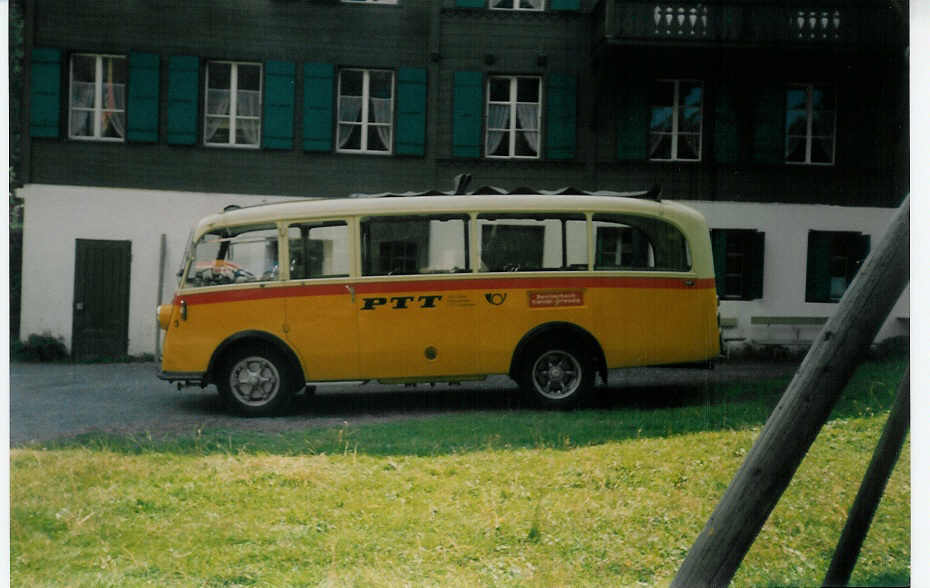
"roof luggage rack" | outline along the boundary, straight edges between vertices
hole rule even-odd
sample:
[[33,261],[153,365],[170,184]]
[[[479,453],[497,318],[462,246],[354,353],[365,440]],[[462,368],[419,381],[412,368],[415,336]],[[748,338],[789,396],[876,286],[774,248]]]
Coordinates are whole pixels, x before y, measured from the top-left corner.
[[[466,190],[471,180],[471,174],[464,173],[454,176],[454,189],[450,191],[430,190],[419,192],[410,191],[401,193],[395,192],[373,193],[351,193],[348,198],[360,199],[417,197],[428,196],[481,195],[546,195],[550,196],[585,195],[635,198],[651,200],[661,202],[661,188],[657,183],[646,191],[622,192],[601,190],[595,191],[588,191],[569,186],[553,190],[545,190],[526,187],[520,187],[510,190],[494,186],[482,186],[470,191]],[[234,204],[226,205],[221,212],[229,212],[242,209],[265,206],[267,203],[242,206]],[[311,198],[299,198],[294,201],[313,200],[335,200],[343,197],[315,197]]]
[[568,195],[585,195],[622,197],[646,199],[661,202],[661,185],[655,184],[647,191],[620,192],[600,190],[596,191],[588,191],[569,186],[553,190],[545,190],[522,187],[509,190],[494,186],[482,186],[468,192],[468,187],[471,181],[471,174],[464,173],[454,176],[454,188],[450,191],[431,190],[423,192],[408,192],[400,193],[390,192],[370,194],[364,193],[356,193],[350,194],[350,198],[386,198],[453,195],[551,195],[555,196]]

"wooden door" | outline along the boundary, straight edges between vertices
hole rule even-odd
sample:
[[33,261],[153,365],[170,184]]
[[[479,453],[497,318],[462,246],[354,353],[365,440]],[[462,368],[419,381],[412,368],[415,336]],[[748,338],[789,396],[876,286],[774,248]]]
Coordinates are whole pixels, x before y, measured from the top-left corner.
[[130,285],[131,241],[92,240],[76,239],[76,247],[73,316],[72,355],[75,360],[114,358],[125,356],[128,347],[129,289]]

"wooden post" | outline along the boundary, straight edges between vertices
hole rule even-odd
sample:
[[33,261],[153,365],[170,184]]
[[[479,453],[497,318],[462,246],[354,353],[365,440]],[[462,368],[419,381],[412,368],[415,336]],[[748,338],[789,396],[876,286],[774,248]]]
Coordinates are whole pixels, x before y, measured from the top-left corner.
[[[159,263],[156,298],[156,306],[161,305],[163,297],[165,264],[166,254],[166,234],[162,233],[160,237],[159,258]],[[161,350],[161,328],[156,318],[155,333],[155,362],[159,361]]]
[[696,540],[671,585],[676,587],[721,586],[728,584],[825,422],[863,353],[868,348],[908,282],[909,196],[894,215],[884,237],[865,262],[831,318],[824,326],[720,502]]
[[900,383],[894,404],[848,517],[824,581],[824,586],[847,586],[864,540],[889,478],[897,461],[908,431],[910,417],[909,402],[909,368]]

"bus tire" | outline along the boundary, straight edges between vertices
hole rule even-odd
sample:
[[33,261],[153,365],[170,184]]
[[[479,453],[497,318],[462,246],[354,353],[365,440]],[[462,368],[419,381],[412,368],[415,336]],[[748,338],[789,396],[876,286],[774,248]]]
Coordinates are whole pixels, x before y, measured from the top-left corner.
[[278,351],[267,345],[252,344],[233,349],[224,359],[217,381],[220,396],[233,411],[243,416],[250,417],[272,416],[280,413],[288,407],[296,391],[295,379],[289,364]]
[[562,409],[571,409],[576,407],[590,395],[594,386],[595,368],[591,353],[582,345],[552,338],[546,338],[529,346],[521,364],[520,385],[533,402],[545,408]]

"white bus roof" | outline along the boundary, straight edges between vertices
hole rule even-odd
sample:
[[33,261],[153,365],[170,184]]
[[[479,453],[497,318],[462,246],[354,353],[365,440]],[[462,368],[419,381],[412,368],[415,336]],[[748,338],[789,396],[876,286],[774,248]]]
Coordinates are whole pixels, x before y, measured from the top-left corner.
[[378,195],[344,198],[307,198],[285,202],[230,209],[201,219],[194,232],[194,239],[219,227],[251,225],[269,222],[320,218],[331,218],[370,215],[486,212],[619,212],[661,217],[685,228],[693,228],[695,222],[704,227],[704,219],[697,211],[673,202],[645,199],[646,192],[619,193],[615,192],[580,192],[573,192],[491,194],[477,193],[461,195],[434,193],[430,195]]

